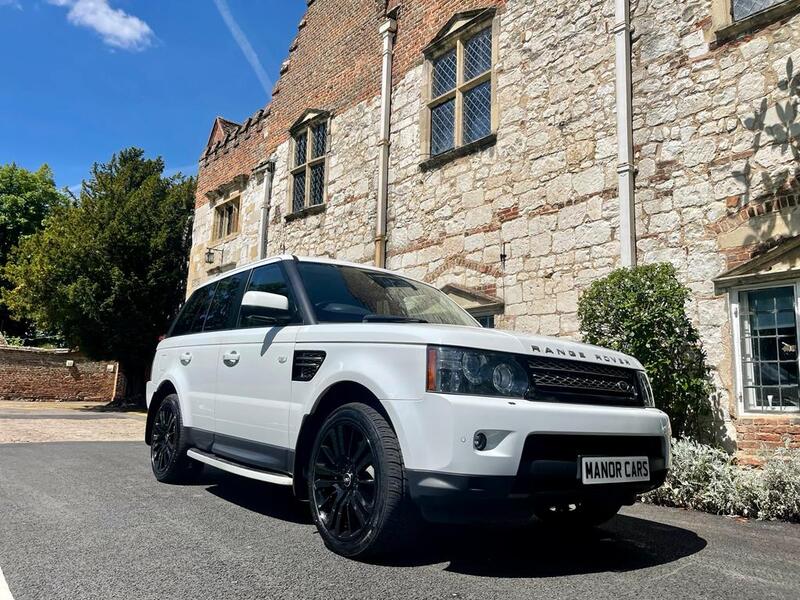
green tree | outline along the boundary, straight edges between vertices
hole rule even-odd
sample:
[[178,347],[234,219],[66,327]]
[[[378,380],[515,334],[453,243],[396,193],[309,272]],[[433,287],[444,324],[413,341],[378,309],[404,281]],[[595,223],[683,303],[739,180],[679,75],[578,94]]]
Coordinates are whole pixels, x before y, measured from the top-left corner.
[[126,378],[128,400],[142,402],[146,372],[158,341],[185,295],[194,201],[195,180],[181,176],[163,177],[163,159],[146,159],[142,150],[130,147],[113,156],[107,164],[94,164],[91,180],[84,182],[78,204],[57,208],[42,230],[26,238],[13,252],[4,273],[14,287],[3,295],[15,314],[29,316],[39,327],[59,330],[68,342],[95,359],[119,361]]
[[[11,251],[24,237],[32,234],[42,228],[45,218],[57,207],[67,204],[66,198],[56,189],[52,173],[48,166],[44,165],[34,172],[29,171],[14,164],[0,166],[0,268],[7,263]],[[12,336],[22,336],[29,333],[30,323],[24,320],[12,320],[6,307],[0,303],[0,330]],[[0,290],[9,288],[9,283],[0,275]]]
[[644,365],[653,385],[656,406],[669,414],[675,437],[687,435],[708,439],[710,432],[706,430],[711,410],[709,396],[712,390],[706,358],[697,330],[686,314],[685,305],[689,298],[689,289],[678,281],[674,267],[666,262],[631,268],[621,268],[594,282],[581,296],[578,307],[580,329],[586,342],[614,349],[632,355]]

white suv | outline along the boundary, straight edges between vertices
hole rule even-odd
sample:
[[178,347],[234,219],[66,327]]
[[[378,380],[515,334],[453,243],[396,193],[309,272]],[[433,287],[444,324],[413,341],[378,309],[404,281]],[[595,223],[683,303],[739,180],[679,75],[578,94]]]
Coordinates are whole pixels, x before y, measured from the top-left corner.
[[337,553],[353,557],[387,551],[410,537],[419,514],[427,520],[453,522],[539,518],[554,524],[591,526],[607,520],[639,494],[662,484],[670,465],[668,416],[653,407],[652,390],[641,365],[633,358],[614,351],[567,341],[484,328],[435,287],[384,270],[336,261],[280,256],[247,266],[212,280],[191,295],[157,350],[147,391],[148,413],[146,436],[156,479],[175,483],[195,474],[203,463],[246,477],[292,487],[297,497],[309,500],[313,519],[325,543]]

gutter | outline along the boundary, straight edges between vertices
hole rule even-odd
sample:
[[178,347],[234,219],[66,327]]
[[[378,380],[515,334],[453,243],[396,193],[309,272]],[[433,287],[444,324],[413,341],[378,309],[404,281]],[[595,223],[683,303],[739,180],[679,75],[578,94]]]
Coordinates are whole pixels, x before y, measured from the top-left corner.
[[272,191],[272,187],[275,168],[275,156],[268,158],[268,161],[253,171],[256,173],[263,171],[265,176],[264,189],[260,211],[259,231],[258,240],[258,260],[266,258],[267,254],[269,214]]
[[383,41],[382,62],[381,106],[381,121],[380,126],[378,184],[376,228],[374,241],[375,245],[374,264],[378,267],[385,268],[386,256],[387,214],[388,192],[388,175],[390,139],[391,93],[394,35],[397,28],[396,20],[392,18],[387,18],[378,29]]
[[636,265],[635,199],[633,155],[631,51],[631,25],[629,0],[615,0],[615,24],[612,30],[615,37],[616,77],[616,99],[618,160],[617,171],[618,175],[620,259],[622,267],[632,267]]

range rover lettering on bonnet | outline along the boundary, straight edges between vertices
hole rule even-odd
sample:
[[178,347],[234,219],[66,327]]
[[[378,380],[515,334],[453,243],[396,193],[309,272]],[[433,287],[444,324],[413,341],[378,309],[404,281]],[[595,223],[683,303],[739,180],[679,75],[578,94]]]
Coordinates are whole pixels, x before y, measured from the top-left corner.
[[627,358],[614,356],[600,353],[586,353],[582,351],[566,350],[559,348],[552,348],[548,346],[541,347],[533,344],[531,347],[534,353],[577,358],[587,359],[591,358],[599,362],[603,362],[624,365],[631,365],[631,363]]

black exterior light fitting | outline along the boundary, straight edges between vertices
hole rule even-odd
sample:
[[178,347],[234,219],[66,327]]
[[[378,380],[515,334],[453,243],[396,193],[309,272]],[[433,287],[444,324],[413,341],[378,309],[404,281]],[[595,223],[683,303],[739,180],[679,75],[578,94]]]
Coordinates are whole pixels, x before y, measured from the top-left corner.
[[205,253],[205,262],[208,264],[213,264],[215,261],[215,253],[220,253],[220,260],[222,260],[223,254],[223,249],[213,248],[208,248]]

